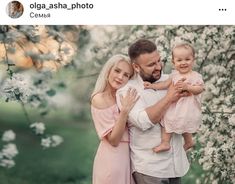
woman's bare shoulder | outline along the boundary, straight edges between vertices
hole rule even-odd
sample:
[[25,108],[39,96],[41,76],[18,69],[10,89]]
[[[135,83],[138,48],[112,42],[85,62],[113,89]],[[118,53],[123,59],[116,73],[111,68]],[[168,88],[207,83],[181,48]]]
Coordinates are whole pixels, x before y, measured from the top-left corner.
[[97,94],[92,98],[91,103],[92,106],[99,109],[103,109],[107,108],[111,106],[108,102],[107,104],[108,100],[106,99],[107,97],[103,94],[105,93],[99,93]]

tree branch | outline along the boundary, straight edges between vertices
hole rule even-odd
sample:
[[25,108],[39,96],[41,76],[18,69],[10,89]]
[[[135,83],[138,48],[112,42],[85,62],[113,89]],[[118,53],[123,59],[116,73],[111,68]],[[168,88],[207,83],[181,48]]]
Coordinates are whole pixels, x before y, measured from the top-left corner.
[[28,113],[22,100],[20,100],[20,103],[22,107],[23,111],[24,114],[29,124],[33,123],[31,121]]
[[98,72],[96,73],[86,75],[78,76],[77,77],[78,79],[91,77],[96,76],[100,73]]

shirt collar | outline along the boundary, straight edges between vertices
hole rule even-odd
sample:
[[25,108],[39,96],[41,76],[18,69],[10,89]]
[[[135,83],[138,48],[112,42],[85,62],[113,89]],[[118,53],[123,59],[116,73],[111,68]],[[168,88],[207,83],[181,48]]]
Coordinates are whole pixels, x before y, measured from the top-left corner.
[[133,79],[137,81],[138,87],[139,89],[143,90],[144,88],[144,82],[140,75],[138,73],[136,74],[135,75]]

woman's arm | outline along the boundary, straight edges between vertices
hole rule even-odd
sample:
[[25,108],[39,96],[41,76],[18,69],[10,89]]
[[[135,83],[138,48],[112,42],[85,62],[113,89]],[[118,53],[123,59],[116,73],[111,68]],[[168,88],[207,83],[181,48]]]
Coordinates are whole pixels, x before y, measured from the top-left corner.
[[[116,121],[113,126],[112,129],[105,137],[112,146],[118,146],[119,143],[122,137],[124,132],[125,132],[128,115],[131,109],[135,103],[138,99],[139,98],[135,89],[128,89],[125,95],[125,97],[121,96],[120,95],[120,100],[121,104],[120,111]],[[103,109],[108,107],[111,105],[107,105],[107,101],[103,100],[107,98],[107,95],[102,94],[98,94],[94,96],[92,100],[92,106],[97,107],[95,108]]]
[[126,125],[128,114],[129,112],[126,110],[121,110],[117,120],[115,123],[115,124],[112,130],[106,137],[108,141],[111,145],[115,147],[118,146],[120,141],[122,137],[124,132],[125,132]]
[[121,96],[120,97],[121,104],[122,106],[120,109],[120,113],[116,122],[111,132],[107,135],[107,139],[112,146],[118,146],[125,130],[129,112],[133,107],[136,102],[139,98],[138,94],[137,96],[137,91],[134,89],[129,88],[125,97]]

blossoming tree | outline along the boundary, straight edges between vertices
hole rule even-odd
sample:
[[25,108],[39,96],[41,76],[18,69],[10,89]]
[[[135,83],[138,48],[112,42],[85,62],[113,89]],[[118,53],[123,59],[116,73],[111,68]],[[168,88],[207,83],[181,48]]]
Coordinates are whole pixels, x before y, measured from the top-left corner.
[[[120,53],[127,54],[128,46],[137,39],[142,38],[146,38],[155,42],[165,65],[164,72],[169,74],[171,70],[171,50],[174,45],[180,42],[188,42],[196,49],[196,63],[195,70],[202,74],[205,84],[205,91],[203,94],[203,122],[196,136],[200,149],[193,151],[192,157],[197,158],[202,167],[206,172],[198,179],[197,183],[213,184],[220,183],[235,183],[235,114],[235,74],[235,26],[85,26],[83,27],[75,26],[69,29],[70,33],[78,32],[82,33],[76,41],[65,42],[66,38],[57,32],[63,30],[63,26],[58,28],[47,27],[47,34],[43,34],[43,30],[28,36],[33,43],[38,41],[38,37],[48,38],[51,33],[59,46],[55,48],[52,52],[41,46],[37,47],[26,54],[28,60],[26,66],[33,66],[39,71],[37,80],[33,85],[28,82],[24,83],[21,77],[12,73],[18,73],[12,70],[12,64],[19,65],[23,62],[9,62],[8,54],[15,51],[8,45],[15,42],[20,32],[28,29],[28,27],[13,28],[4,32],[4,26],[0,30],[0,42],[5,50],[3,57],[7,66],[7,71],[10,77],[5,78],[0,81],[5,91],[1,96],[8,100],[20,100],[23,104],[28,103],[39,109],[42,102],[48,101],[55,92],[45,81],[51,78],[50,74],[41,72],[41,68],[49,68],[56,70],[64,66],[69,63],[75,66],[75,72],[78,76],[81,70],[82,64],[85,64],[83,70],[85,74],[91,75],[96,75],[104,63],[108,58],[114,54]],[[47,147],[49,145],[58,145],[52,141],[58,139],[58,137],[42,138],[42,144]],[[31,127],[35,129],[36,133],[40,134],[44,132],[44,126],[40,123],[30,124]],[[3,147],[0,156],[1,165],[7,164],[1,160],[8,157],[3,154],[8,147]],[[76,60],[70,59],[76,50],[80,50]],[[5,39],[13,35],[14,39],[9,42]],[[12,141],[14,138],[2,138],[3,142],[7,140]],[[16,148],[9,158],[17,154]],[[67,55],[69,49],[73,52]],[[88,84],[93,85],[94,81]],[[44,42],[49,41],[45,38]],[[66,44],[62,47],[61,43]],[[10,137],[14,137],[12,133]]]
[[[21,104],[22,108],[30,127],[41,140],[41,144],[44,148],[55,147],[63,142],[63,138],[58,135],[45,134],[45,124],[42,122],[35,122],[30,117],[27,111],[26,106],[37,108],[42,116],[48,113],[50,105],[50,98],[56,94],[54,87],[50,82],[53,76],[53,72],[71,62],[77,46],[74,44],[77,40],[75,34],[79,33],[79,26],[69,26],[65,27],[49,26],[0,26],[0,63],[6,66],[1,72],[0,79],[0,98],[6,102],[15,101]],[[15,138],[15,133],[11,130],[4,131],[2,137],[3,147],[0,151],[0,166],[7,167],[9,168],[15,165],[13,158],[18,154],[17,146],[12,142]]]

